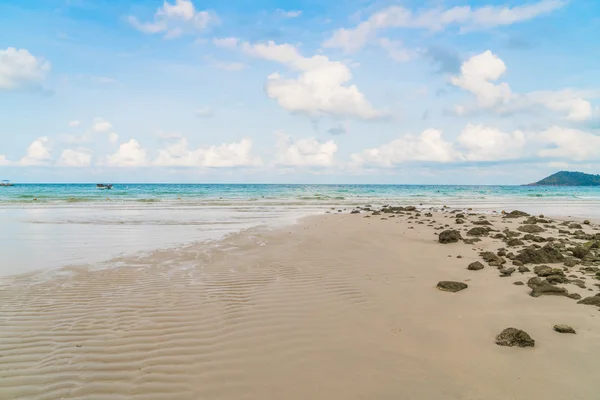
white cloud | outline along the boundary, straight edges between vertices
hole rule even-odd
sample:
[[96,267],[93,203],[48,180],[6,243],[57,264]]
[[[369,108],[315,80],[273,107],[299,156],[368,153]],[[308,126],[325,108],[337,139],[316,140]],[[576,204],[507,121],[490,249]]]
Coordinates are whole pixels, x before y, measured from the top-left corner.
[[107,132],[112,129],[113,125],[109,122],[99,117],[94,119],[92,127],[93,130],[98,133],[102,133]]
[[200,118],[210,118],[214,117],[214,113],[211,107],[203,107],[201,108],[200,108],[195,111],[195,115]]
[[218,17],[213,12],[196,10],[191,0],[176,0],[172,4],[165,0],[162,6],[155,13],[153,22],[140,22],[135,16],[129,16],[128,20],[132,26],[142,32],[150,34],[164,33],[164,37],[168,39],[178,37],[187,31],[191,31],[195,30],[200,31],[204,30],[211,24],[215,24],[219,22]]
[[280,63],[301,74],[295,78],[287,79],[278,73],[274,73],[268,76],[265,88],[268,96],[276,100],[280,106],[289,111],[306,114],[314,117],[323,115],[340,116],[350,116],[363,119],[374,119],[380,117],[384,114],[373,108],[356,86],[347,84],[353,78],[350,69],[344,64],[321,55],[316,55],[312,57],[303,57],[298,51],[296,47],[289,44],[278,44],[270,42],[252,45],[247,43],[242,44],[242,50],[248,55]]
[[239,42],[239,39],[234,37],[227,37],[225,38],[213,38],[212,40],[213,44],[217,47],[224,48],[233,49],[237,47]]
[[70,167],[87,167],[91,165],[92,155],[90,150],[81,148],[82,149],[64,149],[58,161],[57,165],[61,166]]
[[79,120],[73,120],[68,123],[68,126],[73,127],[79,127],[81,123]]
[[118,134],[114,133],[116,132],[111,132],[109,135],[109,142],[112,144],[116,144],[118,142],[119,138]]
[[146,166],[149,164],[146,150],[140,146],[140,145],[135,139],[131,139],[129,142],[121,144],[118,149],[114,154],[106,156],[105,165],[112,167],[139,167]]
[[51,159],[51,146],[50,141],[48,137],[44,136],[37,139],[31,143],[27,150],[26,156],[19,161],[19,165],[26,166],[35,166],[44,165],[48,163]]
[[11,164],[11,162],[7,159],[5,155],[0,155],[0,166],[7,166]]
[[325,167],[332,166],[334,162],[334,156],[338,149],[334,141],[330,140],[326,142],[320,142],[315,138],[307,138],[294,141],[289,137],[282,133],[277,133],[278,138],[277,143],[277,153],[275,159],[275,164],[283,166],[316,167]]
[[300,16],[301,16],[302,12],[301,10],[293,10],[287,11],[280,9],[278,9],[277,12],[278,15],[284,18],[296,18]]
[[417,136],[408,134],[393,141],[376,148],[367,149],[359,153],[352,155],[352,160],[359,165],[369,165],[385,167],[392,167],[400,163],[417,161],[422,162],[439,162],[443,163],[457,160],[459,155],[454,148],[452,143],[445,141],[442,137],[442,132],[435,129],[427,129]]
[[468,6],[459,6],[448,9],[437,8],[425,10],[415,13],[408,9],[400,6],[391,6],[373,14],[365,21],[351,29],[339,29],[327,40],[322,45],[327,48],[340,48],[348,52],[352,52],[360,49],[377,36],[377,31],[389,28],[400,28],[423,29],[431,31],[440,31],[451,25],[458,25],[462,32],[486,29],[512,24],[529,20],[541,15],[549,13],[564,6],[568,2],[561,0],[541,0],[540,2],[512,7],[502,6],[485,6],[478,8],[472,8]]
[[183,137],[172,138],[168,146],[160,150],[152,165],[164,167],[214,167],[212,168],[227,167],[258,166],[262,164],[260,159],[252,154],[252,141],[249,139],[243,139],[239,142],[224,144],[218,146],[200,147],[196,149],[190,149],[187,139]]
[[565,162],[550,162],[549,164],[548,162],[548,166],[552,168],[563,169],[565,169],[569,168],[569,164]]
[[571,90],[530,92],[523,94],[513,93],[509,85],[505,82],[495,83],[506,71],[506,64],[497,56],[488,50],[480,54],[473,56],[462,64],[460,74],[451,78],[451,83],[474,95],[477,103],[473,106],[458,105],[455,110],[459,114],[466,114],[475,109],[487,109],[500,114],[508,114],[518,111],[534,110],[541,107],[556,112],[565,113],[568,120],[580,121],[590,119],[592,115],[592,107],[590,102],[582,98],[583,93]]
[[381,38],[379,41],[379,45],[387,52],[390,58],[397,62],[406,62],[412,59],[416,56],[417,52],[415,51],[404,48],[402,41],[393,41],[388,38]]
[[25,87],[38,85],[45,79],[51,68],[50,63],[42,58],[35,57],[26,49],[18,49],[11,47],[4,50],[0,49],[0,90],[10,90],[23,88]]
[[462,158],[468,161],[494,161],[519,158],[522,154],[526,143],[526,139],[524,133],[520,131],[515,131],[510,134],[504,133],[497,129],[488,127],[481,125],[468,124],[457,138],[457,143],[465,149]]
[[541,133],[538,138],[541,142],[550,146],[542,149],[538,153],[540,157],[565,159],[576,161],[596,160],[600,159],[600,137],[591,133],[575,129],[571,129],[554,126]]

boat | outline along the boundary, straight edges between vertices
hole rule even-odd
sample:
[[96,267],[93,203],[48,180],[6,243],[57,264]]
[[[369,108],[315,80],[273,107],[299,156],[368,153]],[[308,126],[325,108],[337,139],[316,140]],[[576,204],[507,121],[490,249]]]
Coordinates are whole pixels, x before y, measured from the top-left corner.
[[13,184],[8,180],[3,180],[1,181],[0,182],[0,186],[3,187],[7,187],[14,186],[14,184]]
[[99,189],[110,190],[113,188],[113,185],[111,184],[98,184],[95,186]]

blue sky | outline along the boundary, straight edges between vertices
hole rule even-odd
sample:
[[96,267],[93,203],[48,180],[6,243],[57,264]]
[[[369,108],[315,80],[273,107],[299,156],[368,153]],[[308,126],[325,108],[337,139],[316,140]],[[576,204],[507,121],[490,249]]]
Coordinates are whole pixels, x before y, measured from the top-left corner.
[[598,173],[600,169],[600,23],[600,2],[594,0],[482,1],[298,1],[82,0],[0,0],[0,178],[24,182],[181,182],[432,183],[514,184],[530,182],[561,169]]

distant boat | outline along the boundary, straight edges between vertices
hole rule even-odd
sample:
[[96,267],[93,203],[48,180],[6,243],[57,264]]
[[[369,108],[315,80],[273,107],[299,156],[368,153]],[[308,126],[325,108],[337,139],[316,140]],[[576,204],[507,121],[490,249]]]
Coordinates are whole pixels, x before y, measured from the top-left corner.
[[100,189],[109,190],[113,188],[113,185],[111,184],[96,184],[97,188]]
[[14,184],[13,184],[8,180],[4,180],[0,181],[0,187],[7,187],[14,186]]

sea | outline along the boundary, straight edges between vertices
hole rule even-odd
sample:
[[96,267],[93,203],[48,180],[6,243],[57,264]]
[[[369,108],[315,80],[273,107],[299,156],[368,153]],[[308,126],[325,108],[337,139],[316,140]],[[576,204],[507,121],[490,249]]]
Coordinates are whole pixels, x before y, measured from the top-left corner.
[[487,212],[516,209],[549,216],[600,219],[600,187],[484,186],[428,185],[318,185],[246,184],[115,184],[112,190],[98,189],[95,184],[19,184],[9,187],[0,187],[0,276],[8,276],[64,266],[90,265],[120,256],[176,247],[197,242],[214,243],[227,235],[260,226],[270,229],[295,223],[300,217],[328,212],[345,212],[357,206],[412,205],[423,208],[443,206]]

